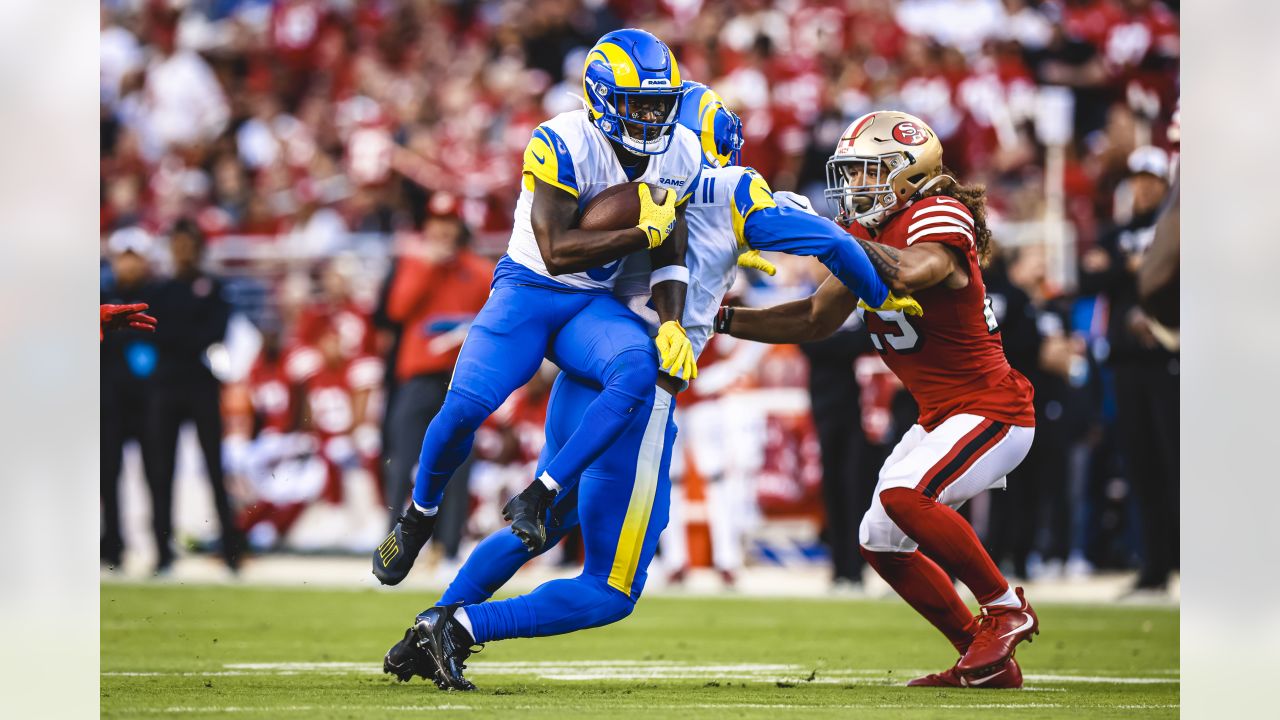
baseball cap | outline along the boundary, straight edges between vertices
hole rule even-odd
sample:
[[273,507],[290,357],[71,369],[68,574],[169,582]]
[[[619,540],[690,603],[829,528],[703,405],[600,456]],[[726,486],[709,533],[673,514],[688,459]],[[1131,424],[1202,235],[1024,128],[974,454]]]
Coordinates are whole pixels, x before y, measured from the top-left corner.
[[1128,157],[1128,166],[1130,174],[1148,173],[1161,179],[1167,179],[1169,168],[1169,159],[1166,151],[1154,146],[1142,146],[1134,150]]
[[114,256],[120,255],[131,252],[145,259],[150,259],[153,248],[153,241],[150,235],[140,227],[131,226],[117,230],[110,235],[107,244],[108,251]]

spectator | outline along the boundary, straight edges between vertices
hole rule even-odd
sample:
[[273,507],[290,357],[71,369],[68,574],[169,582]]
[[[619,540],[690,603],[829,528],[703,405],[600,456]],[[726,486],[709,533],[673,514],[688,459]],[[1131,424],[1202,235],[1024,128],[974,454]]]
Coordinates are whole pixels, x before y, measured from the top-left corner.
[[870,505],[877,474],[866,472],[866,456],[872,452],[863,428],[859,384],[853,367],[857,357],[872,350],[869,335],[860,327],[855,330],[841,331],[829,338],[801,346],[809,361],[809,400],[822,458],[822,488],[825,511],[825,539],[832,557],[833,587],[861,590],[864,561],[858,547],[859,523]]
[[1073,573],[1085,569],[1073,555],[1071,530],[1080,508],[1070,500],[1071,474],[1070,448],[1083,434],[1087,402],[1079,385],[1085,364],[1082,344],[1068,335],[1070,312],[1061,298],[1047,297],[1044,254],[1037,245],[1010,251],[1007,271],[1003,259],[996,260],[983,274],[1010,364],[1027,376],[1035,388],[1036,439],[1028,455],[1015,471],[1006,491],[992,497],[992,557],[1007,561],[1013,576],[1035,578],[1028,561],[1039,557],[1041,574],[1058,575],[1074,560]]
[[[1037,417],[1037,437],[1028,456],[1020,463],[1004,492],[991,494],[990,531],[983,537],[996,563],[1007,564],[1011,577],[1028,578],[1027,561],[1032,551],[1037,528],[1041,526],[1040,497],[1048,486],[1057,487],[1064,467],[1046,468],[1055,475],[1047,478],[1041,475],[1043,461],[1034,454],[1044,443],[1044,431]],[[998,252],[982,273],[992,311],[998,323],[1003,348],[1010,365],[1029,379],[1035,389],[1036,407],[1040,410],[1041,391],[1039,359],[1043,337],[1037,325],[1038,312],[1029,295],[1012,277],[1003,255]],[[1026,258],[1014,259],[1014,265],[1026,264]],[[1043,275],[1042,257],[1040,267]]]
[[[130,440],[138,440],[145,469],[149,471],[150,441],[143,425],[150,393],[150,381],[156,366],[156,350],[154,338],[147,333],[126,328],[106,335],[101,343],[100,354],[101,359],[100,432],[101,448],[100,484],[102,515],[102,532],[100,546],[100,560],[108,569],[120,568],[124,546],[120,520],[119,483],[125,444]],[[120,304],[151,302],[152,292],[150,261],[153,245],[151,237],[138,227],[127,227],[112,233],[107,245],[111,268],[111,280],[101,293],[101,303]]]
[[291,345],[295,347],[316,347],[325,333],[331,330],[336,331],[343,357],[349,359],[362,355],[376,354],[376,339],[370,315],[352,295],[351,280],[356,260],[349,256],[339,256],[326,261],[319,269],[319,297],[303,306],[296,317]]
[[[469,230],[460,217],[458,200],[445,192],[433,195],[420,238],[406,239],[391,285],[386,308],[388,319],[403,326],[396,362],[398,388],[389,408],[391,419],[387,450],[386,503],[391,512],[392,524],[406,505],[413,482],[413,472],[427,426],[443,404],[449,378],[470,321],[486,301],[494,265],[467,249]],[[449,536],[449,495],[461,500],[464,520],[468,469],[465,464],[450,484],[436,535],[446,546],[447,555],[456,554],[456,533],[461,531],[460,523]]]
[[226,126],[229,119],[229,108],[222,88],[207,62],[195,51],[177,45],[177,15],[172,11],[158,8],[153,11],[151,45],[156,51],[146,69],[137,120],[144,140],[144,152],[153,159],[172,149],[204,144],[216,138]]
[[1107,362],[1114,371],[1119,424],[1129,480],[1139,506],[1143,545],[1140,571],[1135,591],[1165,592],[1170,573],[1178,567],[1179,449],[1179,355],[1159,345],[1148,317],[1138,304],[1136,273],[1154,237],[1157,215],[1168,191],[1168,161],[1164,151],[1148,146],[1135,149],[1128,159],[1129,176],[1118,195],[1128,196],[1129,202],[1116,210],[1130,219],[1105,235],[1082,259],[1081,291],[1106,295],[1109,305]]
[[232,308],[222,296],[222,282],[201,270],[200,263],[204,245],[204,236],[192,221],[183,219],[171,230],[169,243],[174,276],[157,284],[151,304],[153,313],[160,321],[156,336],[155,371],[146,422],[153,452],[148,474],[153,500],[153,521],[157,544],[157,573],[168,572],[174,559],[172,515],[172,498],[179,430],[184,421],[194,421],[221,529],[221,549],[224,560],[234,572],[239,569],[241,544],[224,482],[222,458],[223,424],[221,410],[221,383],[210,370],[205,356],[211,345],[222,342]]
[[1172,200],[1161,215],[1155,229],[1155,236],[1149,252],[1144,258],[1138,274],[1138,288],[1142,307],[1153,319],[1167,327],[1174,329],[1179,328],[1180,230],[1180,200],[1179,179],[1175,176],[1170,194]]

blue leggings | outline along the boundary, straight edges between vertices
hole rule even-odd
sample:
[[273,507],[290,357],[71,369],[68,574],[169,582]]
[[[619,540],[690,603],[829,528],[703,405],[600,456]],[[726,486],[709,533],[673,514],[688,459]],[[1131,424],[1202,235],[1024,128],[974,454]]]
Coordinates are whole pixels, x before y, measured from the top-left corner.
[[568,292],[498,278],[487,302],[473,322],[459,356],[443,407],[428,427],[423,440],[413,494],[414,501],[427,508],[439,505],[447,482],[471,451],[476,429],[515,390],[531,380],[545,356],[570,375],[600,390],[582,411],[581,424],[590,431],[578,432],[576,425],[569,429],[556,453],[547,458],[543,468],[553,479],[576,477],[620,437],[636,414],[647,415],[653,402],[658,365],[657,351],[642,322],[614,298],[603,294]]
[[[574,488],[562,492],[552,510],[553,520],[543,552],[557,543],[576,525],[581,524],[586,556],[583,572],[575,578],[546,582],[526,595],[499,601],[484,602],[533,556],[507,528],[495,532],[476,547],[440,600],[440,604],[466,603],[476,642],[560,634],[616,622],[630,614],[643,589],[659,536],[668,521],[670,494],[669,468],[676,429],[673,419],[674,401],[660,390],[651,412],[636,417],[616,443],[585,471]],[[553,388],[548,407],[547,442],[540,464],[555,453],[564,437],[581,423],[586,410],[600,391],[561,375]]]

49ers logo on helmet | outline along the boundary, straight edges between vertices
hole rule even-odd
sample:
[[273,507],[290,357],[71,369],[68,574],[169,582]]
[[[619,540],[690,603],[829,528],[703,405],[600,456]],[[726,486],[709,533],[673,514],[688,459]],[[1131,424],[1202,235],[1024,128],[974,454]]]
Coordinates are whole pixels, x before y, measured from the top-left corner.
[[905,145],[919,145],[925,143],[928,139],[928,131],[923,127],[916,123],[908,121],[899,122],[893,129],[892,134],[895,140]]

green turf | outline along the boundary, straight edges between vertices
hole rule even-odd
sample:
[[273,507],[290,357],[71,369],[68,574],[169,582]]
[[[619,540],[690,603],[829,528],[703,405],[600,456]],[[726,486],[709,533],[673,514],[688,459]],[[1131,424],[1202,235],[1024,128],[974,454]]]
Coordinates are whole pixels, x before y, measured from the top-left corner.
[[[1177,717],[1178,612],[1170,609],[1038,605],[1043,631],[1034,644],[1020,646],[1018,657],[1027,675],[1126,678],[1130,682],[1083,682],[1051,677],[1029,680],[1024,691],[906,689],[901,686],[913,669],[942,670],[955,659],[940,636],[900,602],[660,597],[644,599],[630,618],[611,627],[557,637],[492,643],[472,660],[470,676],[480,688],[472,693],[444,693],[419,680],[403,685],[378,672],[383,654],[431,597],[412,591],[394,592],[108,584],[101,587],[101,706],[104,717],[149,717],[175,711],[182,717],[346,718],[423,716],[554,718],[574,717],[895,718],[971,717],[996,718],[1132,718]],[[234,667],[246,663],[305,663],[306,667]],[[595,675],[588,681],[546,675]]]

